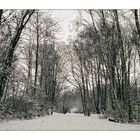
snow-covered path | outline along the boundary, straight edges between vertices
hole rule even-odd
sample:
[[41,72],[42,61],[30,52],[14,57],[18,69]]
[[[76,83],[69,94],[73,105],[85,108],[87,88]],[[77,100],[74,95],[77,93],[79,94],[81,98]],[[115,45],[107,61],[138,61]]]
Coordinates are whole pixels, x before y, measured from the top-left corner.
[[93,115],[89,117],[82,116],[84,115],[82,114],[69,114],[63,115],[65,114],[59,114],[55,113],[55,114],[51,116],[47,116],[38,118],[31,120],[19,120],[6,122],[0,123],[0,130],[140,130],[140,125],[126,124],[122,124],[110,122],[104,119],[99,119],[97,115]]

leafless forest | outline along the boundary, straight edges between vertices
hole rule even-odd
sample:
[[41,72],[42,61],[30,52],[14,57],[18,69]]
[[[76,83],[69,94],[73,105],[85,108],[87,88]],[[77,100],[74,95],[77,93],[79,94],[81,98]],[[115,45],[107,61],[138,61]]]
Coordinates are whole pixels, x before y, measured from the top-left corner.
[[140,122],[140,40],[140,10],[77,10],[77,18],[72,22],[74,35],[65,42],[61,40],[55,35],[61,31],[60,22],[51,15],[51,10],[1,10],[0,11],[0,120],[25,119],[32,119],[36,117],[40,117],[46,115],[53,115],[53,112],[62,113],[70,113],[73,109],[75,113],[82,113],[86,116],[90,116],[92,114],[102,114],[102,118],[106,118],[110,117],[119,122]]

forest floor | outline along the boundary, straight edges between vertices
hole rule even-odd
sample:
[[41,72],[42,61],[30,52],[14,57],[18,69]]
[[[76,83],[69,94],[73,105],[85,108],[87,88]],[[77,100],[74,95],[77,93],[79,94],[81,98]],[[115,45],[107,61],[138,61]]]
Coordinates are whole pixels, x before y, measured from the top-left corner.
[[91,115],[90,117],[86,117],[82,114],[70,114],[72,113],[65,114],[61,114],[55,113],[53,114],[55,115],[36,118],[32,120],[19,120],[4,122],[0,123],[0,130],[8,130],[6,131],[15,130],[54,130],[93,130],[112,130],[110,131],[119,130],[131,130],[135,131],[136,130],[140,130],[140,125],[132,124],[123,124],[111,122],[105,119],[99,119],[98,115]]

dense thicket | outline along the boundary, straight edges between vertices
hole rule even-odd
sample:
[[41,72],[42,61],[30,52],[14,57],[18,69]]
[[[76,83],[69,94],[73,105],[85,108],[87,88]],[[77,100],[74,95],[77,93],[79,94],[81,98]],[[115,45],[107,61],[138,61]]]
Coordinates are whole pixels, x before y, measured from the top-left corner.
[[57,98],[62,88],[62,64],[63,60],[57,50],[61,43],[57,42],[55,35],[59,28],[58,23],[52,19],[50,12],[46,10],[0,10],[0,49],[1,47],[0,60],[0,119],[12,119],[16,118],[23,119],[30,119],[37,116],[41,116],[47,114],[52,114],[56,103]]
[[131,121],[140,121],[140,109],[139,74],[139,19],[138,10],[83,10],[79,11],[81,18],[74,25],[77,26],[77,38],[70,43],[72,49],[70,54],[71,60],[71,71],[73,75],[73,79],[75,80],[75,87],[79,89],[83,105],[83,110],[85,115],[90,115],[90,113],[103,113],[106,117],[111,116],[117,120],[121,122]]

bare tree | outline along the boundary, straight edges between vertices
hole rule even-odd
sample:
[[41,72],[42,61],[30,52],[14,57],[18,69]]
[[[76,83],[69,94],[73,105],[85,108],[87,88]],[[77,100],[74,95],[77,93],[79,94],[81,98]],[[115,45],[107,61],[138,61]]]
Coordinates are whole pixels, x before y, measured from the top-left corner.
[[22,12],[24,13],[21,15],[21,19],[17,26],[16,25],[16,29],[14,33],[13,32],[13,37],[12,37],[6,53],[6,55],[3,59],[1,70],[2,72],[0,74],[0,97],[2,98],[5,87],[6,82],[8,73],[7,71],[10,69],[12,64],[13,58],[14,53],[18,42],[20,38],[20,36],[22,32],[22,31],[26,25],[30,18],[34,12],[34,10],[27,10]]

